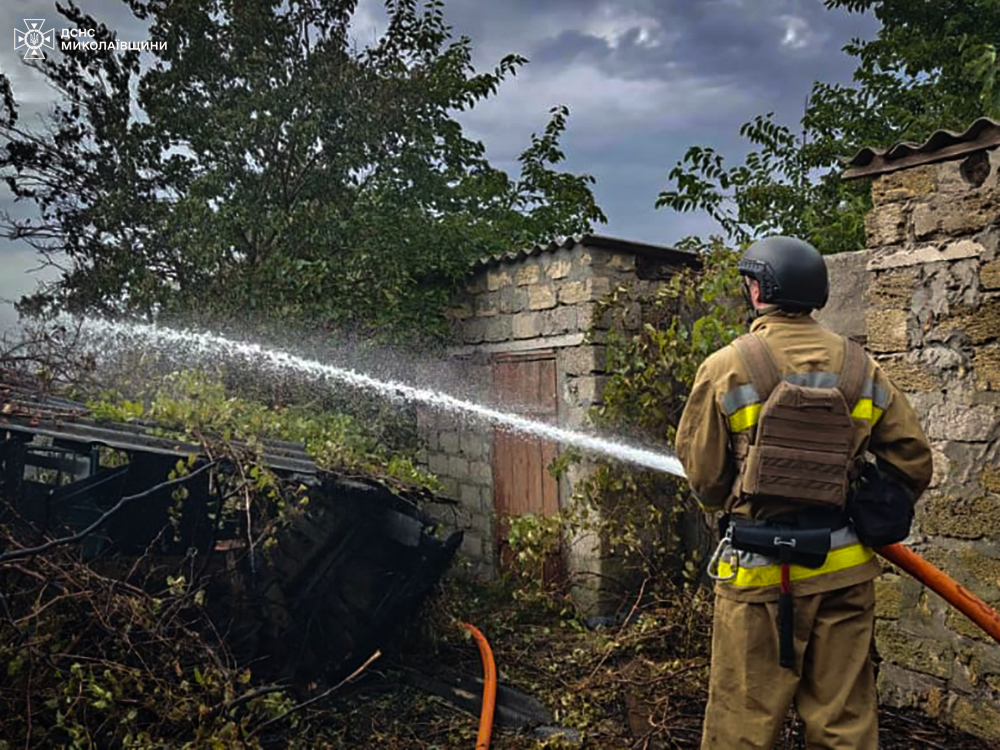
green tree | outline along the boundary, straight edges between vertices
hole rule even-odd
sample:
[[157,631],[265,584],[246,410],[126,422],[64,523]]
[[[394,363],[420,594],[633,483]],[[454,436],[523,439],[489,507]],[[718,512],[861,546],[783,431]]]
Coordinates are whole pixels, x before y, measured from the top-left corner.
[[[133,14],[149,23],[149,39],[163,47],[141,66],[138,53],[72,48],[34,65],[62,95],[42,133],[21,125],[10,82],[1,76],[0,172],[17,199],[35,202],[39,214],[34,222],[6,220],[6,231],[67,268],[57,283],[21,303],[27,313],[66,309],[107,314],[136,313],[167,320],[198,315],[199,320],[271,322],[399,335],[414,329],[440,331],[448,295],[475,258],[562,234],[586,231],[604,219],[591,191],[592,177],[556,171],[569,110],[560,106],[521,156],[517,180],[488,163],[483,143],[467,138],[455,116],[491,96],[526,60],[514,54],[503,58],[493,72],[477,73],[472,69],[470,40],[452,37],[441,0],[387,0],[388,26],[380,38],[359,50],[349,36],[357,0],[267,0],[263,2],[127,0]],[[96,43],[115,41],[115,33],[71,5],[59,10],[73,26],[97,29]]]
[[1000,115],[1000,91],[995,84],[998,71],[995,44],[1000,35],[1000,16],[997,0],[825,0],[826,8],[871,13],[882,23],[875,40],[852,40],[843,50],[858,61],[851,85],[814,83],[799,129],[774,122],[773,114],[762,115],[743,125],[739,133],[755,147],[742,163],[728,167],[723,156],[711,148],[692,146],[667,176],[672,185],[658,195],[657,206],[681,211],[704,210],[717,221],[730,241],[743,242],[774,232],[806,237],[825,254],[864,248],[863,216],[870,207],[869,184],[864,180],[845,184],[841,179],[843,160],[866,146],[886,147],[898,141],[922,141],[938,128],[965,129],[976,117]]

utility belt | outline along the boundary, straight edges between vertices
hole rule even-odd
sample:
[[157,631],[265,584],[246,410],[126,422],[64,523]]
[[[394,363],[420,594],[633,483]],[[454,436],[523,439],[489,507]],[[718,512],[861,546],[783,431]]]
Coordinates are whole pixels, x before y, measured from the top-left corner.
[[[709,564],[708,575],[718,581],[732,580],[739,572],[739,551],[758,554],[778,559],[780,566],[779,609],[778,616],[779,638],[779,660],[782,667],[795,668],[793,636],[793,613],[790,568],[793,564],[815,569],[823,566],[830,552],[832,532],[848,524],[847,514],[842,509],[810,509],[801,513],[755,521],[745,517],[728,514],[720,518],[720,533],[722,538]],[[729,562],[730,576],[719,576],[718,567],[723,558]]]

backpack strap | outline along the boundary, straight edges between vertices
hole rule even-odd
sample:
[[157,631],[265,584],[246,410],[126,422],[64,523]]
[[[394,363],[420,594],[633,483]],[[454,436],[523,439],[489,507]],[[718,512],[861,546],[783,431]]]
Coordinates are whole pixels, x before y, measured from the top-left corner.
[[766,345],[757,335],[750,333],[739,337],[734,343],[738,354],[748,372],[752,384],[758,393],[761,403],[765,401],[781,380],[780,374],[772,354]]
[[845,349],[844,358],[837,387],[843,395],[849,409],[853,409],[860,397],[867,372],[867,358],[861,346],[854,341],[845,337]]

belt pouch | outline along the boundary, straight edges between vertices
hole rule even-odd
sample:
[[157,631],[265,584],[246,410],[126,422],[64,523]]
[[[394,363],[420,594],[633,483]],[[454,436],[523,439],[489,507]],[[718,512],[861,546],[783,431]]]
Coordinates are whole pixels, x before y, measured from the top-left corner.
[[827,529],[799,529],[775,526],[768,524],[742,524],[738,523],[733,526],[732,543],[736,549],[782,559],[787,558],[788,563],[815,569],[821,567],[825,562],[831,546],[831,531]]

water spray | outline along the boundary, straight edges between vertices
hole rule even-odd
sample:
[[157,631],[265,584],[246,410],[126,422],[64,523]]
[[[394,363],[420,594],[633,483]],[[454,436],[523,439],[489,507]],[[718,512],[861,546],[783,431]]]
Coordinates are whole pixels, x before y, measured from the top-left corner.
[[[381,380],[365,374],[250,343],[237,341],[215,334],[136,323],[123,323],[85,317],[81,322],[82,332],[101,338],[105,348],[112,339],[124,339],[154,347],[169,346],[203,358],[218,356],[247,359],[259,366],[275,372],[293,372],[306,375],[321,383],[338,383],[374,392],[391,400],[423,404],[427,406],[578,448],[686,479],[683,467],[674,455],[631,446],[621,441],[603,438],[547,424],[457,398],[439,391],[411,386],[394,380]],[[965,614],[1000,643],[1000,618],[995,611],[940,570],[931,566],[909,548],[896,544],[876,548],[876,552],[901,567]]]
[[222,356],[228,358],[244,358],[263,368],[276,372],[292,372],[308,376],[320,383],[337,383],[373,392],[390,400],[423,404],[434,409],[463,415],[468,418],[560,443],[680,477],[685,477],[684,469],[674,455],[629,445],[621,441],[604,438],[548,424],[451,396],[439,391],[413,386],[393,380],[381,380],[367,374],[305,358],[283,351],[264,347],[258,344],[233,340],[217,334],[138,323],[116,322],[93,318],[85,318],[80,321],[82,332],[99,340],[105,348],[111,340],[124,339],[140,349],[139,341],[147,346],[182,349],[196,357]]

